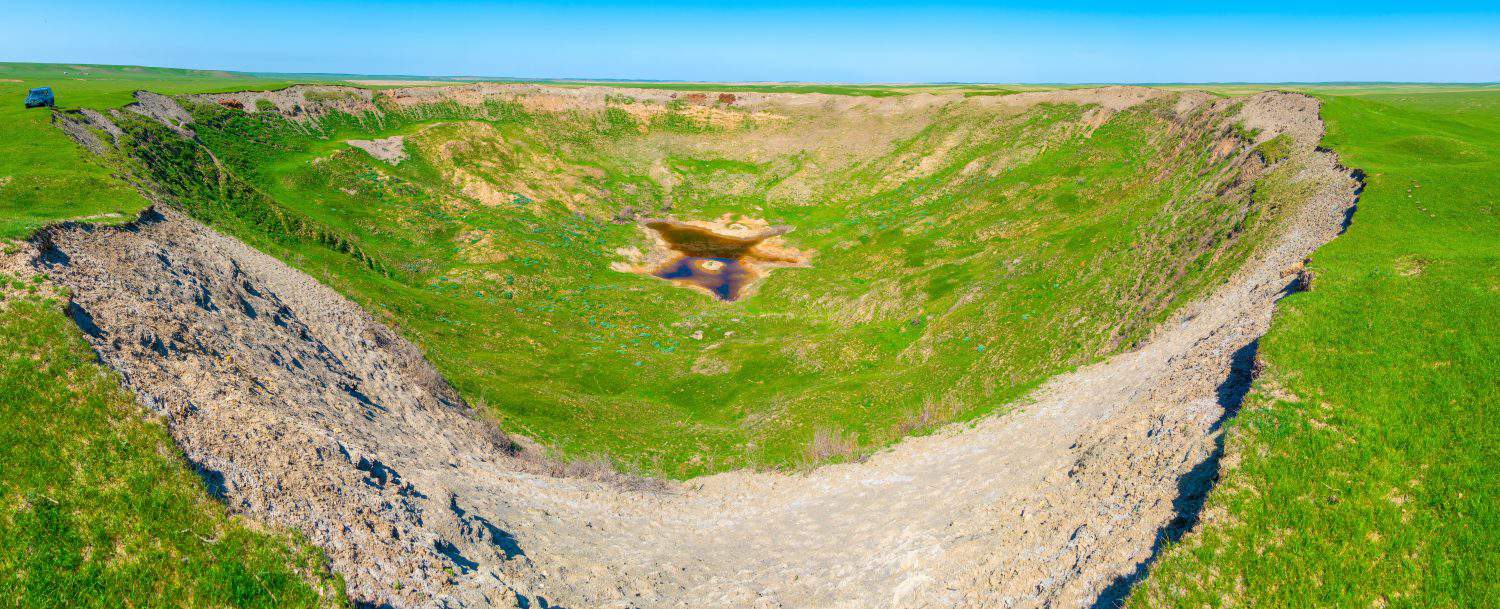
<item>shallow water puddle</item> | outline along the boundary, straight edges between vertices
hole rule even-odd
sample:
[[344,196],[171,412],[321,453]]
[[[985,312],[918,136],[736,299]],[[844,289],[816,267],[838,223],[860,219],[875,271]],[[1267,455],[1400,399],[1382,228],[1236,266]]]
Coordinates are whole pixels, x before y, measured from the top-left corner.
[[657,277],[694,284],[711,292],[721,300],[732,301],[737,299],[742,289],[751,280],[751,274],[739,260],[726,258],[683,257],[670,262],[653,274]]

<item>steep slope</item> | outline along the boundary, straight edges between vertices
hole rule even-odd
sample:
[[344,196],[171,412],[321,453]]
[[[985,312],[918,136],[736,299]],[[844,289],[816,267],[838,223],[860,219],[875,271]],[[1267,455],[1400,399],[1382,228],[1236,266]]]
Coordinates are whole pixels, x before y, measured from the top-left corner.
[[[1353,201],[1354,183],[1327,153],[1312,149],[1321,133],[1316,103],[1306,97],[1271,94],[1229,110],[1262,146],[1227,138],[1220,154],[1237,154],[1235,168],[1279,168],[1292,174],[1242,200],[1266,206],[1254,240],[1236,241],[1210,258],[1242,254],[1245,263],[1180,277],[1208,287],[1216,276],[1228,281],[1194,304],[1150,307],[1137,324],[1174,314],[1130,352],[1055,378],[1007,414],[907,440],[860,463],[822,467],[804,475],[740,471],[641,492],[615,483],[534,474],[486,424],[476,421],[416,349],[348,300],[299,271],[164,207],[123,228],[60,227],[42,234],[37,264],[74,293],[73,313],[105,360],[170,421],[170,430],[231,506],[266,521],[298,528],[327,550],[359,602],[405,606],[1022,606],[1091,603],[1151,554],[1159,532],[1200,492],[1215,464],[1217,426],[1244,394],[1256,340],[1266,329],[1275,300],[1297,286],[1302,259],[1338,232]],[[240,230],[256,225],[226,206],[258,201],[266,213],[255,220],[315,239],[373,272],[400,275],[371,244],[311,218],[290,215],[226,171],[213,181],[163,172],[184,157],[228,164],[180,137],[207,133],[158,100],[148,98],[137,110],[164,120],[173,135],[136,123],[123,124],[124,145],[159,186],[198,190],[166,191],[194,213]]]
[[285,530],[270,531],[243,516],[226,513],[226,506],[205,493],[202,482],[186,464],[162,424],[120,387],[120,377],[101,366],[75,325],[59,312],[66,299],[32,270],[33,251],[7,244],[0,256],[0,465],[0,606],[25,608],[134,607],[224,608],[233,607],[332,609],[349,606],[341,580],[329,570],[321,550]]

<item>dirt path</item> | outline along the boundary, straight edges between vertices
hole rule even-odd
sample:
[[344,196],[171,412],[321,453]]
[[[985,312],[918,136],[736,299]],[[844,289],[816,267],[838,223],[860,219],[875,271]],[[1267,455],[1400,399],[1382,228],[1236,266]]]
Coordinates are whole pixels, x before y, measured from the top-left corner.
[[[316,280],[164,207],[125,227],[58,226],[41,234],[36,265],[75,294],[70,310],[106,363],[167,421],[175,439],[231,508],[268,523],[300,529],[326,550],[356,600],[369,606],[678,607],[981,607],[1084,606],[1118,597],[1164,534],[1190,524],[1197,500],[1217,469],[1218,426],[1245,393],[1256,340],[1268,327],[1275,302],[1297,278],[1287,271],[1336,234],[1353,200],[1355,184],[1330,154],[1310,151],[1318,133],[1298,135],[1323,191],[1288,221],[1284,233],[1211,297],[1188,307],[1138,350],[1054,379],[1012,413],[903,442],[863,463],[824,467],[807,474],[732,472],[645,492],[606,482],[544,476],[506,454],[414,347]],[[1297,95],[1280,102],[1316,121],[1316,103]]]

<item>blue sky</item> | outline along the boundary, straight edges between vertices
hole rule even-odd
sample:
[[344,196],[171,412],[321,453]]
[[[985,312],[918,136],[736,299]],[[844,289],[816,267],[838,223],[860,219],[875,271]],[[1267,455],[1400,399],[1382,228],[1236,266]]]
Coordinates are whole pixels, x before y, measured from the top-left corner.
[[1241,2],[1076,3],[886,2],[641,2],[301,1],[132,2],[6,0],[0,25],[0,61],[84,62],[261,71],[747,81],[926,82],[1500,81],[1500,4],[1373,0],[1342,5],[1272,0]]

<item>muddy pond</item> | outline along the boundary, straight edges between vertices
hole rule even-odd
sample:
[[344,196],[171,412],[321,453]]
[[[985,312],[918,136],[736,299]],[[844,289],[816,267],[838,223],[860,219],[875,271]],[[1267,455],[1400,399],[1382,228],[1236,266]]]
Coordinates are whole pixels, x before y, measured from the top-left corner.
[[742,236],[724,234],[707,228],[674,221],[649,221],[644,224],[658,234],[675,256],[651,272],[653,276],[686,285],[703,289],[722,301],[735,301],[743,296],[747,287],[763,276],[768,267],[801,262],[793,257],[789,257],[778,248],[758,248],[764,241],[788,232],[786,228],[773,228]]

